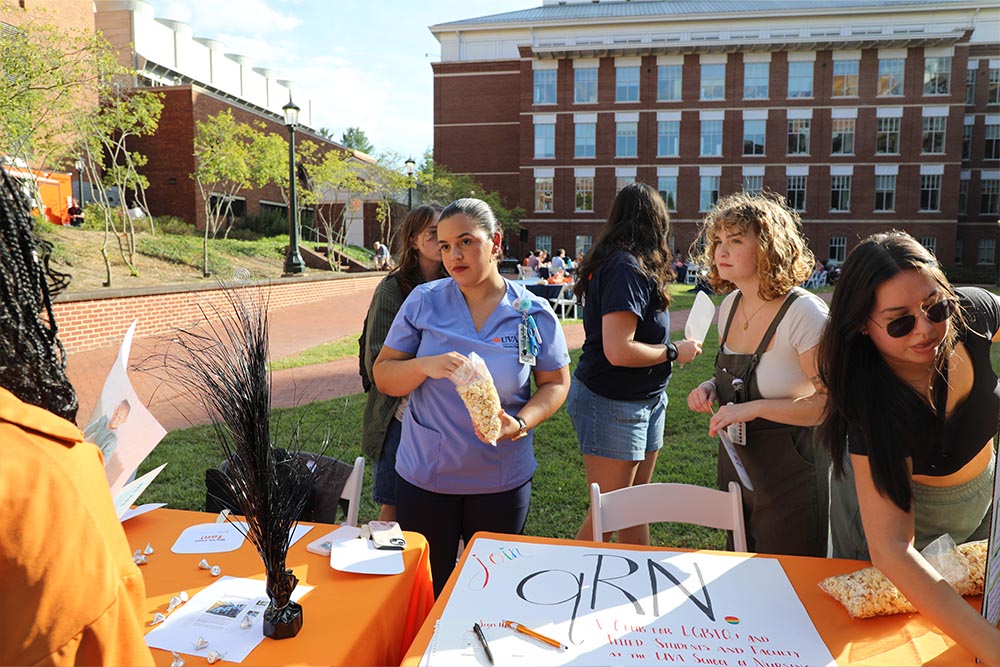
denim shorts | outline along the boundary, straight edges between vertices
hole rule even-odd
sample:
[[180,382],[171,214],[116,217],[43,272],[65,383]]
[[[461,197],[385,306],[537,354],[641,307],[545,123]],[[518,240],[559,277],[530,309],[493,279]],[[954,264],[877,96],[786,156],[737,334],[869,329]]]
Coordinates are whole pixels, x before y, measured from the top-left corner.
[[374,461],[373,484],[372,496],[375,503],[381,505],[395,506],[395,480],[396,476],[395,467],[397,452],[401,438],[401,423],[398,419],[392,418],[388,425],[381,453],[380,458]]
[[663,392],[649,399],[637,401],[626,401],[604,398],[594,393],[578,379],[573,378],[566,402],[567,410],[577,434],[581,453],[619,460],[640,461],[646,458],[647,453],[659,450],[663,444],[667,397]]

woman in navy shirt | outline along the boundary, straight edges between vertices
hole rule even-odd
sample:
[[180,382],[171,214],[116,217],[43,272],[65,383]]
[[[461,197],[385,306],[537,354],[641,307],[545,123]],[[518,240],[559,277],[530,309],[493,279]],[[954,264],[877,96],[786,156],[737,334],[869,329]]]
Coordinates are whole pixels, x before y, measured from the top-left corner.
[[[521,533],[525,525],[536,463],[533,451],[533,429],[561,407],[569,387],[569,359],[563,331],[548,302],[505,280],[497,270],[503,234],[489,205],[477,199],[460,199],[448,205],[440,215],[436,235],[449,278],[419,285],[408,296],[395,319],[373,368],[377,389],[390,396],[409,396],[396,463],[397,520],[404,529],[420,532],[428,539],[435,590],[439,594],[453,568],[460,538],[468,542],[476,531]],[[450,378],[473,351],[483,358],[493,378],[501,401],[501,429],[496,446],[482,440]],[[519,329],[529,316],[538,328],[533,365],[519,354]],[[538,389],[531,395],[532,378]]]
[[839,475],[854,472],[849,494],[841,483],[833,486],[832,500],[844,509],[856,502],[867,544],[853,545],[851,526],[832,524],[835,551],[862,558],[867,555],[921,613],[986,664],[1000,665],[1000,630],[990,625],[946,583],[918,550],[942,534],[949,533],[957,543],[988,537],[995,461],[994,442],[1000,410],[1000,388],[990,363],[990,345],[1000,338],[1000,302],[995,295],[978,288],[952,288],[933,255],[903,231],[869,236],[846,260],[831,305],[828,328],[819,346],[819,370],[828,392],[828,411],[820,432]]
[[[577,434],[589,485],[596,481],[604,492],[650,482],[659,449],[663,443],[666,388],[673,360],[685,365],[701,352],[701,343],[689,340],[669,343],[668,284],[673,278],[669,245],[669,220],[666,206],[657,191],[647,184],[633,183],[620,190],[608,218],[592,248],[577,269],[576,294],[584,298],[585,342],[567,401],[567,409]],[[648,524],[619,530],[619,542],[649,544]],[[593,540],[589,510],[576,539]]]

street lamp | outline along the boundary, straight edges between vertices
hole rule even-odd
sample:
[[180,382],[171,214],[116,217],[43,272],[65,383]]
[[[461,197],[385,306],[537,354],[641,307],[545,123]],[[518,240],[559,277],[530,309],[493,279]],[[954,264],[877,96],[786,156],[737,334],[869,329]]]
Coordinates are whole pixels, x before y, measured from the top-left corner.
[[407,176],[408,176],[408,210],[412,210],[412,198],[413,180],[416,163],[410,156],[404,163]]
[[295,128],[298,122],[298,117],[300,109],[292,100],[290,95],[288,103],[282,107],[285,115],[285,121],[289,131],[289,183],[290,187],[289,206],[289,245],[283,272],[287,275],[302,274],[305,270],[305,265],[299,250],[298,203],[297,199],[295,149]]
[[77,173],[78,192],[77,201],[77,205],[82,207],[83,188],[82,181],[82,172],[85,165],[82,158],[77,158],[74,165]]

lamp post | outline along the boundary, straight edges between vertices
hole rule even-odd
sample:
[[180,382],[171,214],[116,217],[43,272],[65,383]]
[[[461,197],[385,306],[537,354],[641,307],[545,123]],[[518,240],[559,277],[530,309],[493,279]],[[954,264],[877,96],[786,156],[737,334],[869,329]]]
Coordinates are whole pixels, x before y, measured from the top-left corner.
[[410,156],[404,163],[407,176],[408,176],[408,210],[412,210],[412,200],[413,180],[416,163]]
[[295,143],[295,128],[298,122],[299,107],[295,105],[290,96],[288,103],[282,107],[285,115],[285,121],[289,131],[289,245],[283,272],[287,275],[303,274],[305,270],[304,262],[299,251],[298,207],[296,182]]
[[74,165],[77,175],[78,192],[77,201],[77,206],[82,207],[83,186],[82,185],[82,172],[85,166],[82,158],[77,158]]

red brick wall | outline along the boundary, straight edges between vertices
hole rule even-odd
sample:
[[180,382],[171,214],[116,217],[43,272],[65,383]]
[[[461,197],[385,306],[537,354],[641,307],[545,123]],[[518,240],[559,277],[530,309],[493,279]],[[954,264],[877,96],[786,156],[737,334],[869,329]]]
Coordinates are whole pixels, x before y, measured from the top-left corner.
[[[202,309],[211,313],[215,307],[225,313],[229,308],[224,292],[218,287],[198,289],[180,287],[152,289],[145,293],[135,289],[119,292],[112,296],[69,295],[60,299],[54,306],[55,318],[59,328],[59,337],[69,354],[94,349],[118,343],[132,321],[138,319],[136,337],[145,337],[159,334],[181,327],[196,325],[204,320]],[[276,279],[268,285],[269,310],[312,303],[333,296],[369,291],[383,278],[382,274],[361,277],[346,276]]]

